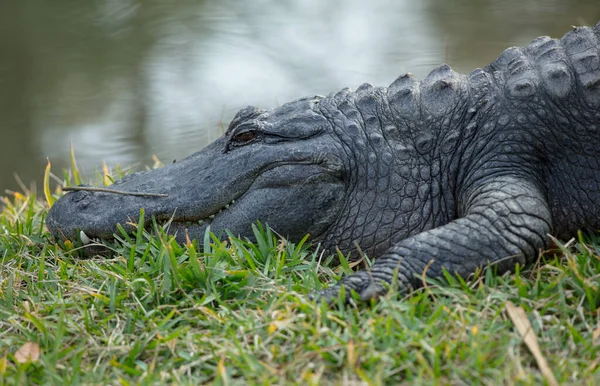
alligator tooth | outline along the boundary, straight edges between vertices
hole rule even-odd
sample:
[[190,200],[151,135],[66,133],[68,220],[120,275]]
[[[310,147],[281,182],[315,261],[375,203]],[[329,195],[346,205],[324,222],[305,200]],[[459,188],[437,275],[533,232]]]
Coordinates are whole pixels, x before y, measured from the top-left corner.
[[215,214],[211,215],[210,214],[209,219],[211,219],[211,220],[215,218],[215,215],[213,215]]
[[198,225],[201,225],[205,222],[203,220],[199,220],[198,223]]
[[91,241],[91,239],[82,231],[80,231],[80,239],[83,245],[86,245],[90,243]]

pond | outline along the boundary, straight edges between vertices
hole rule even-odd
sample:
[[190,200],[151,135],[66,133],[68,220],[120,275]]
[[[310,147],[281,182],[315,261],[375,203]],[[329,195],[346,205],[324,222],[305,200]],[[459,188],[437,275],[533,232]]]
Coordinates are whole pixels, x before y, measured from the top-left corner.
[[222,133],[237,110],[249,104],[267,109],[301,96],[328,93],[347,86],[355,88],[364,82],[385,86],[407,70],[422,78],[437,65],[447,61],[456,71],[468,72],[489,63],[510,45],[525,45],[538,35],[562,36],[573,25],[594,25],[600,18],[598,0],[502,0],[432,0],[324,1],[320,0],[200,1],[129,0],[43,1],[24,0],[3,5],[0,15],[0,193],[18,188],[15,172],[27,186],[36,181],[39,190],[46,160],[51,159],[55,173],[68,165],[69,144],[74,146],[78,163],[89,177],[105,162],[111,166],[150,165],[154,154],[164,162],[180,159],[204,147]]

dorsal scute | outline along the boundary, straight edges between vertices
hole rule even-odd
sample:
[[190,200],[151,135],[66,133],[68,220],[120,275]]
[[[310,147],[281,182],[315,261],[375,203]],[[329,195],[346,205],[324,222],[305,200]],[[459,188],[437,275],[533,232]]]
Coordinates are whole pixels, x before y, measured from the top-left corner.
[[509,47],[503,51],[499,57],[486,67],[492,72],[497,71],[503,72],[507,67],[509,62],[519,53],[520,49],[519,47]]
[[497,70],[502,71],[505,82],[505,96],[510,99],[521,98],[528,98],[535,94],[539,85],[539,77],[535,65],[532,61],[526,50],[518,47],[512,47],[505,50],[497,60],[493,64]]
[[566,57],[563,48],[558,39],[554,39],[547,36],[543,36],[533,40],[531,44],[527,47],[531,55],[534,60],[540,63],[559,61],[560,60],[565,61]]
[[388,88],[388,97],[393,97],[397,94],[403,94],[401,95],[409,94],[417,90],[418,90],[418,81],[414,75],[410,73],[406,73],[401,75],[393,82],[392,82]]
[[443,64],[432,70],[422,82],[422,88],[432,87],[437,90],[441,90],[447,88],[456,89],[460,87],[460,83],[462,79],[462,75],[457,73],[447,64]]
[[382,98],[381,96],[382,92],[386,88],[379,87],[375,87],[368,83],[365,83],[359,86],[353,96],[353,102],[360,113],[363,123],[367,128],[380,126],[380,121],[383,117],[380,116],[380,106]]
[[333,99],[339,101],[343,101],[347,99],[348,95],[352,93],[352,91],[349,87],[345,87],[343,88],[337,92],[333,93],[334,94],[329,96],[333,98]]
[[358,87],[354,95],[354,101],[358,109],[364,114],[369,112],[376,108],[375,103],[376,103],[375,94],[375,90],[374,86],[368,83],[364,83]]
[[466,88],[465,76],[456,72],[447,64],[443,64],[430,72],[421,84],[421,97],[422,107],[428,110],[431,115],[443,115],[448,111],[453,109],[461,95],[463,95]]
[[360,113],[357,109],[355,102],[353,98],[349,97],[339,102],[337,107],[342,114],[348,119],[355,121],[360,121]]
[[599,56],[600,42],[597,26],[595,28],[581,27],[576,27],[571,31],[564,35],[561,41],[568,56],[573,70],[580,86],[583,90],[584,98],[591,104],[597,106],[600,102],[600,60]]
[[360,116],[353,101],[354,92],[350,88],[346,87],[337,92],[331,93],[320,101],[319,108],[332,123],[332,128],[334,133],[341,137],[356,135],[361,131],[357,124],[357,120]]
[[572,74],[568,66],[569,60],[560,40],[545,36],[536,39],[527,47],[533,61],[537,64],[542,83],[546,92],[550,95],[559,98],[565,98],[573,91]]
[[416,114],[419,110],[419,81],[411,73],[407,73],[400,76],[387,88],[387,98],[390,106],[397,114]]
[[488,103],[488,99],[494,95],[490,91],[494,85],[494,77],[488,72],[481,68],[477,68],[468,75],[468,83],[469,85],[471,98],[473,102],[473,108],[477,109]]
[[356,89],[356,93],[358,94],[365,93],[369,93],[373,91],[374,87],[369,83],[363,83]]

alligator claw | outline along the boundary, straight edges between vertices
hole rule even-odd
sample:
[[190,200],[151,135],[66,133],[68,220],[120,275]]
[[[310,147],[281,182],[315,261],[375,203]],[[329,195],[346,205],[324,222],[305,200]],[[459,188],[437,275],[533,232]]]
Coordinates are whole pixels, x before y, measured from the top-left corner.
[[375,300],[384,295],[388,292],[388,287],[382,282],[374,280],[368,271],[359,271],[343,278],[337,283],[327,288],[310,294],[308,298],[321,302],[325,302],[329,304],[336,304],[341,295],[343,286],[343,303],[348,303],[355,299],[364,302]]

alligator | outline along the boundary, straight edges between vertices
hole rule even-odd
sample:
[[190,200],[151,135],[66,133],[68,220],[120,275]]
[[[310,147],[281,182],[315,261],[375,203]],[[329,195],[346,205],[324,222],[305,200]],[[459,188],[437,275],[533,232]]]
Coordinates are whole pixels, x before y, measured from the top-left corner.
[[301,98],[269,110],[249,106],[239,111],[222,137],[188,158],[158,169],[134,173],[114,183],[110,188],[141,193],[141,196],[86,190],[66,193],[50,209],[45,224],[58,240],[112,239],[118,224],[132,233],[142,208],[159,222],[169,222],[168,229],[181,244],[192,238],[201,241],[207,228],[220,235],[227,229],[235,235],[252,237],[252,224],[259,220],[294,242],[310,234],[313,243],[332,253],[337,250],[358,258],[357,249],[376,260],[370,268],[358,270],[316,293],[314,297],[332,300],[342,296],[365,300],[381,297],[392,288],[403,294],[423,286],[423,278],[444,278],[445,272],[467,278],[488,265],[499,274],[533,262],[551,245],[552,237],[566,241],[581,232],[597,232],[600,227],[600,22],[594,27],[575,27],[561,38],[539,37],[523,48],[509,47],[495,61],[466,75],[455,72],[447,65],[440,65],[420,81],[408,72],[386,87],[375,87],[367,83],[353,91],[347,88],[329,95]]

